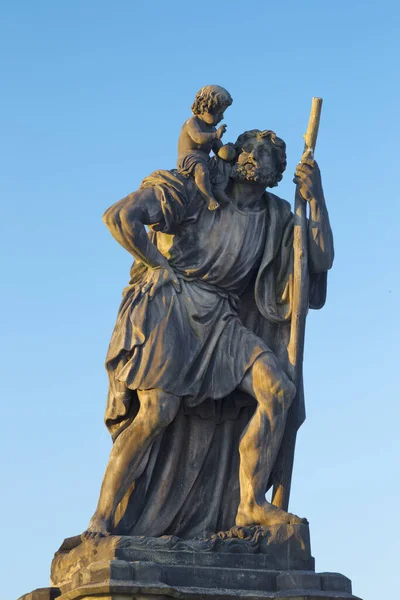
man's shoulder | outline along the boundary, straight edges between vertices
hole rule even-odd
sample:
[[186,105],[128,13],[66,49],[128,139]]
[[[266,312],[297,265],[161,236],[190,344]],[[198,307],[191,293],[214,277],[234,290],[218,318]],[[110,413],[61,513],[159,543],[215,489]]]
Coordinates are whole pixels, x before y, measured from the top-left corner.
[[156,170],[143,180],[139,189],[150,188],[154,188],[154,192],[163,204],[178,204],[182,207],[186,207],[190,205],[197,190],[195,183],[192,179],[184,176],[175,168],[170,170]]
[[170,191],[174,190],[176,193],[187,195],[187,192],[192,193],[193,184],[189,178],[185,177],[176,169],[166,170],[160,169],[154,171],[148,176],[142,180],[141,184],[139,189],[150,187],[164,187]]
[[289,215],[292,211],[291,205],[288,201],[281,198],[275,194],[266,191],[265,194],[267,205],[276,207],[276,209],[283,214]]

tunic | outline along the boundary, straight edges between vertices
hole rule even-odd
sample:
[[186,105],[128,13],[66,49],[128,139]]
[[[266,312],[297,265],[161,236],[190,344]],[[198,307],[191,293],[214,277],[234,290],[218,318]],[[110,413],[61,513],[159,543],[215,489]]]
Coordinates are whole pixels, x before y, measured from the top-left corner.
[[159,389],[183,397],[186,406],[195,406],[207,398],[217,399],[226,396],[236,388],[259,355],[271,351],[264,341],[243,325],[239,317],[239,297],[259,267],[265,244],[267,209],[256,211],[240,210],[231,204],[222,210],[208,211],[205,204],[195,199],[180,212],[172,197],[167,196],[166,201],[161,202],[165,221],[152,225],[155,230],[153,241],[159,250],[168,260],[181,282],[182,291],[178,294],[171,284],[164,285],[150,302],[148,293],[142,293],[140,281],[136,281],[125,290],[120,312],[110,345],[106,364],[110,365],[125,352],[125,362],[118,370],[117,379],[132,390]]

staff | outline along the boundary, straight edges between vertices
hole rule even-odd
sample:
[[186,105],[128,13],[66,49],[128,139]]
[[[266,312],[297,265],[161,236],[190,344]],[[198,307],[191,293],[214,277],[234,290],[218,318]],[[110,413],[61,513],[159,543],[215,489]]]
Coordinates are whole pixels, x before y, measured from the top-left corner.
[[[302,198],[297,185],[295,199],[295,210],[293,251],[294,251],[292,311],[290,339],[288,346],[288,353],[290,373],[298,391],[302,389],[302,364],[303,360],[306,317],[309,305],[308,243],[307,238],[307,220],[306,201]],[[272,498],[272,503],[285,511],[288,511],[297,430],[298,426],[296,416],[298,399],[296,395],[289,412],[284,438],[281,450],[279,475],[275,480]],[[322,104],[322,98],[313,97],[307,132],[304,136],[305,144],[302,160],[304,156],[313,156],[316,144],[319,126]]]

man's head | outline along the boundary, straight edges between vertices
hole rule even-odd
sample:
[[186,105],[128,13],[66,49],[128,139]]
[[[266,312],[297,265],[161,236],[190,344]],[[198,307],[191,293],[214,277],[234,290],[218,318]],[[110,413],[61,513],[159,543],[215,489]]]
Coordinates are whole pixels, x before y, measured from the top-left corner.
[[218,124],[222,119],[225,111],[232,103],[232,97],[226,89],[220,86],[213,85],[203,87],[197,94],[192,106],[192,112],[196,115],[202,115],[206,122],[212,125]]
[[276,136],[274,132],[270,130],[262,131],[255,129],[243,133],[238,138],[235,144],[237,154],[237,158],[231,173],[231,178],[235,180],[244,181],[262,184],[266,187],[275,187],[281,179],[286,166],[286,145],[284,141]]

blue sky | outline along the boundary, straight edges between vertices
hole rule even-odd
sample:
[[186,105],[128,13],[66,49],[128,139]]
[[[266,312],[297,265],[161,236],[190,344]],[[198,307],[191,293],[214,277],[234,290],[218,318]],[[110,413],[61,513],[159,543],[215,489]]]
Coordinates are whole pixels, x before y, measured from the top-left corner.
[[103,363],[123,288],[128,279],[131,257],[115,243],[100,220],[105,209],[138,186],[153,169],[175,166],[177,137],[199,87],[215,82],[229,89],[235,101],[226,113],[227,132],[223,140],[232,141],[246,128],[274,129],[288,144],[288,170],[276,193],[292,202],[294,189],[292,174],[301,154],[312,96],[325,98],[316,155],[320,165],[336,243],[336,262],[329,278],[328,302],[323,311],[309,313],[305,362],[307,420],[299,434],[290,510],[308,517],[317,570],[341,572],[352,578],[354,593],[366,600],[392,596],[397,580],[399,477],[399,286],[399,69],[400,10],[396,1],[265,1],[208,3],[81,0],[59,2],[24,0],[2,3],[0,24],[2,177],[0,181],[2,265],[0,311],[2,342],[0,349],[2,416],[3,425],[0,444],[2,533],[1,562],[4,571],[1,600],[11,600],[35,588],[47,585],[51,558],[63,539],[83,531],[94,509],[111,442],[102,421],[107,387]]

